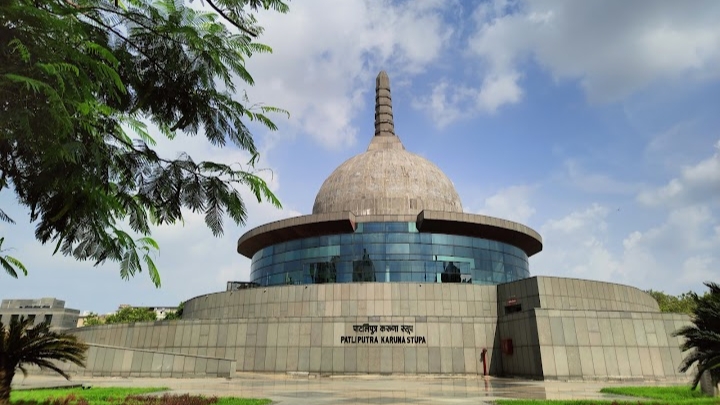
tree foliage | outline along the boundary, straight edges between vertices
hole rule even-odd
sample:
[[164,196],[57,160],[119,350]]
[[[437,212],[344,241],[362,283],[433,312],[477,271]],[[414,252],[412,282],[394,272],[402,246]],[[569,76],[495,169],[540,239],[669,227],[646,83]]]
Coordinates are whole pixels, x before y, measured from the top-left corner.
[[[17,271],[18,270],[22,271],[27,276],[27,270],[23,264],[23,263],[14,257],[8,255],[0,255],[0,266],[4,269],[7,274],[15,278],[18,278]],[[5,237],[0,237],[0,254],[1,254],[5,251],[2,248],[2,243],[3,245]]]
[[[254,42],[254,37],[262,32],[253,15],[262,8],[286,13],[287,5],[280,0],[203,0],[213,11],[204,11],[174,0],[9,0],[0,2],[0,192],[13,192],[21,205],[27,207],[38,241],[55,244],[55,252],[100,264],[109,260],[120,263],[120,276],[125,279],[146,268],[153,282],[159,287],[161,280],[152,255],[159,247],[151,237],[150,226],[176,223],[183,220],[182,208],[204,214],[206,224],[215,236],[223,234],[223,219],[227,214],[236,224],[244,224],[248,213],[238,188],[247,187],[258,201],[267,201],[276,206],[281,205],[255,169],[259,154],[246,123],[252,120],[272,130],[277,128],[266,114],[283,111],[273,107],[250,104],[238,86],[255,84],[244,63],[254,53],[270,52],[270,47]],[[247,164],[228,165],[210,161],[196,161],[188,154],[172,157],[162,156],[146,123],[150,123],[166,138],[201,135],[216,147],[230,144],[250,154]],[[0,221],[14,222],[0,207]]]
[[22,317],[18,319],[12,319],[8,326],[0,322],[0,405],[9,404],[12,379],[19,369],[25,376],[27,372],[25,366],[32,365],[51,370],[69,379],[68,375],[58,367],[57,362],[71,362],[84,368],[85,354],[88,346],[79,341],[76,336],[68,334],[50,331],[48,323],[43,323],[33,326],[33,320]]
[[92,326],[101,325],[105,323],[105,321],[104,317],[101,317],[97,314],[93,312],[90,312],[85,318],[83,325],[84,326]]
[[692,298],[695,304],[692,314],[692,324],[685,327],[675,332],[675,336],[682,336],[684,340],[682,347],[683,352],[690,351],[685,357],[681,366],[681,371],[686,373],[693,365],[697,365],[697,373],[692,383],[692,389],[696,388],[702,375],[706,371],[710,373],[713,386],[717,385],[720,380],[720,284],[708,282],[704,284],[709,288],[709,292],[702,296],[692,293]]
[[692,314],[695,308],[695,302],[692,291],[675,296],[667,294],[661,291],[648,290],[646,292],[652,296],[658,303],[661,312],[681,313]]
[[184,310],[184,302],[181,302],[178,306],[176,310],[176,311],[168,313],[167,314],[164,319],[167,320],[177,320],[182,319],[183,314]]
[[155,321],[157,318],[155,312],[147,308],[139,307],[123,307],[113,314],[109,315],[105,318],[105,323],[110,324],[140,322],[148,322]]

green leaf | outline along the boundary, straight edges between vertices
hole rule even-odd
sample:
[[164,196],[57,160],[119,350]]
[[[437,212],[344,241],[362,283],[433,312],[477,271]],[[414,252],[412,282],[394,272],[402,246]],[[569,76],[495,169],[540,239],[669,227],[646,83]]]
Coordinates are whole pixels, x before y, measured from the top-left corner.
[[150,277],[153,283],[157,288],[161,288],[161,281],[159,272],[151,257],[147,254],[143,254],[143,258],[147,266]]
[[149,246],[153,249],[157,251],[159,250],[159,246],[157,242],[153,239],[149,237],[145,237],[138,239],[138,241],[142,246]]
[[10,217],[1,209],[0,210],[0,220],[8,223],[13,224],[16,222]]

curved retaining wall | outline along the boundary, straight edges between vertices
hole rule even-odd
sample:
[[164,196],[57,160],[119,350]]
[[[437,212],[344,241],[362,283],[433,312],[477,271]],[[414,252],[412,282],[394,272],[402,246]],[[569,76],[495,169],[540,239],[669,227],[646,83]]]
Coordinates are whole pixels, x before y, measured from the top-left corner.
[[[499,356],[496,333],[497,325],[497,287],[465,284],[359,283],[355,284],[300,285],[260,288],[204,295],[187,301],[184,307],[183,320],[80,328],[73,331],[83,339],[94,343],[235,359],[238,371],[266,371],[277,372],[300,371],[336,373],[470,373],[477,374],[481,348],[488,348],[489,371],[495,374],[501,373],[500,364],[493,359]],[[376,332],[355,332],[354,325],[377,325]],[[379,326],[395,326],[397,330],[381,332]],[[413,331],[402,331],[402,326],[410,326]],[[367,341],[358,341],[356,336],[363,336]]]
[[497,316],[497,288],[492,285],[418,283],[344,283],[340,284],[299,285],[267,287],[228,292],[222,292],[200,296],[184,302],[183,319],[227,319],[244,318],[251,319],[275,317],[343,317],[394,316],[464,317],[486,316],[493,317]]
[[539,276],[517,281],[497,285],[498,304],[502,307],[511,299],[517,300],[527,308],[560,309],[568,310],[605,311],[650,312],[660,312],[657,302],[648,294],[634,287],[614,283],[567,278]]
[[[488,370],[491,374],[556,379],[600,379],[617,378],[640,379],[684,379],[684,375],[676,372],[681,359],[678,340],[671,333],[689,320],[686,316],[660,313],[652,297],[635,288],[609,283],[549,277],[535,277],[495,286],[464,284],[360,283],[266,287],[200,296],[185,302],[184,320],[88,327],[71,331],[92,344],[231,360],[238,371],[277,372],[440,374],[482,374],[481,352],[487,348]],[[507,350],[507,341],[512,340],[512,350]]]

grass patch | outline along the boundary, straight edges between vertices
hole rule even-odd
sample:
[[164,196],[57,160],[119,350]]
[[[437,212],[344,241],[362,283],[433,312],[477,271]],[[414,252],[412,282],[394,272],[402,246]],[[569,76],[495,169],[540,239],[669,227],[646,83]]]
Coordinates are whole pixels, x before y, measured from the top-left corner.
[[609,387],[601,389],[600,392],[609,394],[638,397],[635,401],[619,400],[498,400],[494,402],[499,405],[720,405],[720,398],[716,398],[710,397],[702,393],[699,389],[691,390],[689,386],[672,386],[666,387],[648,386],[646,387]]
[[118,387],[94,387],[86,390],[78,388],[43,389],[29,390],[14,390],[11,394],[11,404],[18,405],[266,405],[272,402],[268,399],[251,399],[231,397],[211,397],[165,394],[161,396],[147,396],[143,394],[158,393],[169,389],[162,387],[134,388]]
[[77,398],[83,398],[93,405],[101,405],[108,404],[113,400],[121,400],[125,398],[129,395],[135,395],[160,392],[169,390],[164,387],[145,387],[141,388],[133,387],[94,387],[84,390],[81,388],[66,388],[44,389],[22,390],[13,390],[11,393],[11,402],[22,401],[26,401],[41,402],[49,400],[64,398],[72,395]]
[[604,393],[629,396],[655,399],[671,401],[676,401],[700,399],[713,399],[702,393],[699,388],[695,390],[691,390],[689,386],[672,386],[666,387],[646,386],[640,387],[609,387],[601,389],[600,392]]
[[266,405],[272,402],[270,399],[250,399],[231,397],[221,397],[215,405]]

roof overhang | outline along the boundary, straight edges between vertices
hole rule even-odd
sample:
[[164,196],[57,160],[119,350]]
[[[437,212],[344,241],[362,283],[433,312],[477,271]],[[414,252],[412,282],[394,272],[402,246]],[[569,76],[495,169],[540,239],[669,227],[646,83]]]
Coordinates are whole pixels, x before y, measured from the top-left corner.
[[429,232],[485,238],[510,244],[523,250],[529,257],[542,250],[542,240],[540,235],[532,229],[519,223],[482,215],[424,210],[415,217],[398,216],[356,217],[352,212],[346,212],[306,215],[273,222],[253,229],[244,234],[238,241],[237,252],[250,259],[259,250],[271,245],[302,238],[334,234],[353,233],[358,222],[372,222],[370,220],[381,222],[411,222],[415,220],[417,228],[420,232]]
[[477,237],[499,241],[513,245],[523,250],[529,257],[542,251],[542,238],[536,231],[522,224],[498,218],[474,214],[432,211],[424,210],[418,215],[416,225],[420,232],[428,232]]
[[300,216],[273,222],[253,229],[243,235],[238,241],[237,252],[250,259],[258,250],[271,245],[297,239],[309,237],[354,232],[356,227],[355,216],[349,212],[323,214]]

